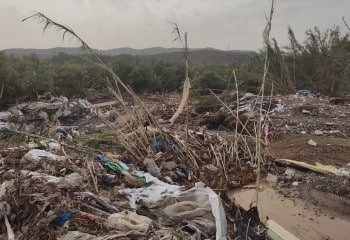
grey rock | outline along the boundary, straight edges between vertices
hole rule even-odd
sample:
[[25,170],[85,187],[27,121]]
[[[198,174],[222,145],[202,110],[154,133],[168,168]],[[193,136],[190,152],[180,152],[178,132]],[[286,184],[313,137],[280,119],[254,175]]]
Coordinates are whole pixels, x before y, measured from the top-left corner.
[[287,180],[289,180],[294,179],[292,178],[296,175],[296,171],[295,170],[291,168],[287,168],[284,173],[285,176]]

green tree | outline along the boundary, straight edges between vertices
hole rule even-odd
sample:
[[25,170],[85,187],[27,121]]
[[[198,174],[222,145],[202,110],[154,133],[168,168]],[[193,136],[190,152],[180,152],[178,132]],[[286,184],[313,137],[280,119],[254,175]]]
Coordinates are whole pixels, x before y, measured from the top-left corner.
[[59,95],[63,95],[68,97],[77,96],[85,96],[88,88],[88,80],[86,66],[79,64],[62,64],[64,65],[57,66],[54,78],[54,94]]
[[151,66],[147,64],[140,64],[134,68],[130,75],[130,84],[133,89],[137,92],[141,93],[146,92],[153,92],[159,90],[160,90],[160,85],[159,80],[156,76]]
[[10,64],[9,57],[7,57],[4,53],[0,52],[0,98],[1,100],[5,93],[5,87],[7,87],[7,84],[10,82],[11,76],[13,73],[13,69],[11,65]]
[[207,89],[210,89],[214,91],[214,92],[222,90],[225,90],[227,87],[227,79],[224,78],[217,73],[213,71],[209,70],[206,70],[198,76],[193,79],[192,83],[192,87],[195,89],[199,89],[204,90],[205,93]]
[[[268,46],[268,61],[267,86],[268,90],[273,88],[275,92],[285,93],[294,91],[299,88],[306,88],[323,94],[336,95],[345,90],[349,92],[349,78],[347,70],[350,62],[350,47],[349,34],[341,34],[340,29],[338,26],[326,30],[323,34],[316,26],[314,29],[306,31],[306,38],[302,45],[296,39],[293,31],[289,26],[288,33],[290,42],[282,51],[279,47],[276,40],[272,39]],[[249,85],[248,82],[255,73],[262,73],[263,67],[263,57],[264,53],[260,51],[246,69],[253,74],[241,72],[244,73],[245,85]]]

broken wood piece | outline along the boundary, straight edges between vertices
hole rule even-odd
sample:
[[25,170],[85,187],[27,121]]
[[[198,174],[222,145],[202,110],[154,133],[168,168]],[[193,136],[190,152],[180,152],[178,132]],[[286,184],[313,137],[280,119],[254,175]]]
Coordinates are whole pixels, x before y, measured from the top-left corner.
[[330,165],[324,165],[320,163],[316,162],[315,166],[301,161],[292,160],[288,159],[275,159],[274,161],[283,165],[296,167],[299,168],[306,169],[319,173],[323,174],[341,176],[350,178],[350,170],[345,168],[338,168],[334,166]]
[[99,107],[97,108],[109,107],[117,104],[119,102],[117,101],[107,101],[109,102],[98,103],[93,105],[93,107],[96,107],[94,108]]
[[77,197],[79,197],[84,200],[88,200],[91,204],[93,201],[102,208],[104,209],[104,212],[113,213],[119,212],[120,210],[116,207],[108,203],[104,200],[102,199],[98,196],[90,192],[76,192],[73,194]]
[[267,231],[266,232],[267,237],[272,240],[298,240],[300,239],[296,237],[292,234],[286,230],[280,225],[274,221],[270,219],[266,222]]
[[107,217],[111,214],[109,213],[104,211],[93,206],[89,205],[85,203],[80,203],[80,206],[84,207],[88,210],[89,210],[95,214],[95,215],[103,217]]
[[2,201],[1,203],[0,201],[0,220],[2,216],[3,217],[4,217],[6,227],[7,231],[7,239],[10,240],[15,240],[15,237],[14,232],[10,224],[7,216],[9,216],[11,211],[11,207],[10,206],[6,201]]
[[7,216],[4,216],[5,220],[5,224],[7,229],[8,240],[15,240],[15,237],[14,232],[8,220]]

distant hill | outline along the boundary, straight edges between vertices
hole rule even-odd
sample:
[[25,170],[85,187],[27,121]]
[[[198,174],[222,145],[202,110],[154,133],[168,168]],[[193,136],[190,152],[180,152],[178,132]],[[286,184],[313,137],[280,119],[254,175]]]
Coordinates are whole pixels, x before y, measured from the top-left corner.
[[[219,50],[211,48],[195,48],[190,50],[189,60],[192,65],[201,66],[220,66],[247,63],[254,52],[252,51],[243,51],[239,50],[227,51]],[[110,56],[127,55],[140,56],[141,59],[149,61],[156,60],[162,60],[166,62],[174,63],[183,61],[183,53],[181,48],[165,48],[159,47],[140,49],[136,49],[125,47],[123,48],[118,48],[107,50],[100,50],[94,49],[98,54],[103,55]],[[11,49],[6,49],[2,51],[11,56],[18,57],[28,56],[33,54],[37,55],[39,59],[43,60],[48,59],[60,53],[75,55],[87,54],[80,48],[62,48],[40,49],[28,49],[15,48]]]
[[[232,65],[248,63],[251,57],[254,52],[252,51],[240,51],[242,50],[224,51],[215,49],[211,49],[202,49],[194,50],[190,51],[189,58],[189,64],[197,66],[228,66]],[[149,60],[161,60],[167,62],[174,63],[183,62],[183,52],[175,52],[171,53],[165,53],[154,55],[147,55],[139,57],[142,59]]]
[[113,56],[118,55],[152,55],[168,53],[180,52],[182,50],[179,48],[167,48],[157,47],[141,49],[136,49],[125,47],[121,48],[119,48],[107,50],[98,50],[99,53],[103,55]]
[[73,55],[84,54],[84,51],[80,48],[63,48],[57,47],[59,48],[43,49],[26,49],[18,48],[8,49],[2,50],[5,54],[14,56],[15,57],[20,57],[27,56],[35,54],[38,58],[42,60],[44,59],[48,59],[60,53],[71,54]]

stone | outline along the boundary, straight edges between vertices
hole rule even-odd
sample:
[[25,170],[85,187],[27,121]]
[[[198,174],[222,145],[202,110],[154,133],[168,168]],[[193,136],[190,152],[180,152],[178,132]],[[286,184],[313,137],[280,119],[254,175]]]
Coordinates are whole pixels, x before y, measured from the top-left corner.
[[314,133],[315,135],[319,136],[323,135],[323,132],[320,130],[315,130]]
[[317,142],[313,141],[315,140],[310,139],[308,142],[308,145],[314,147],[316,147],[318,145]]
[[296,172],[295,170],[291,168],[287,168],[284,173],[285,176],[287,180],[289,180],[293,179],[294,175],[295,177]]

